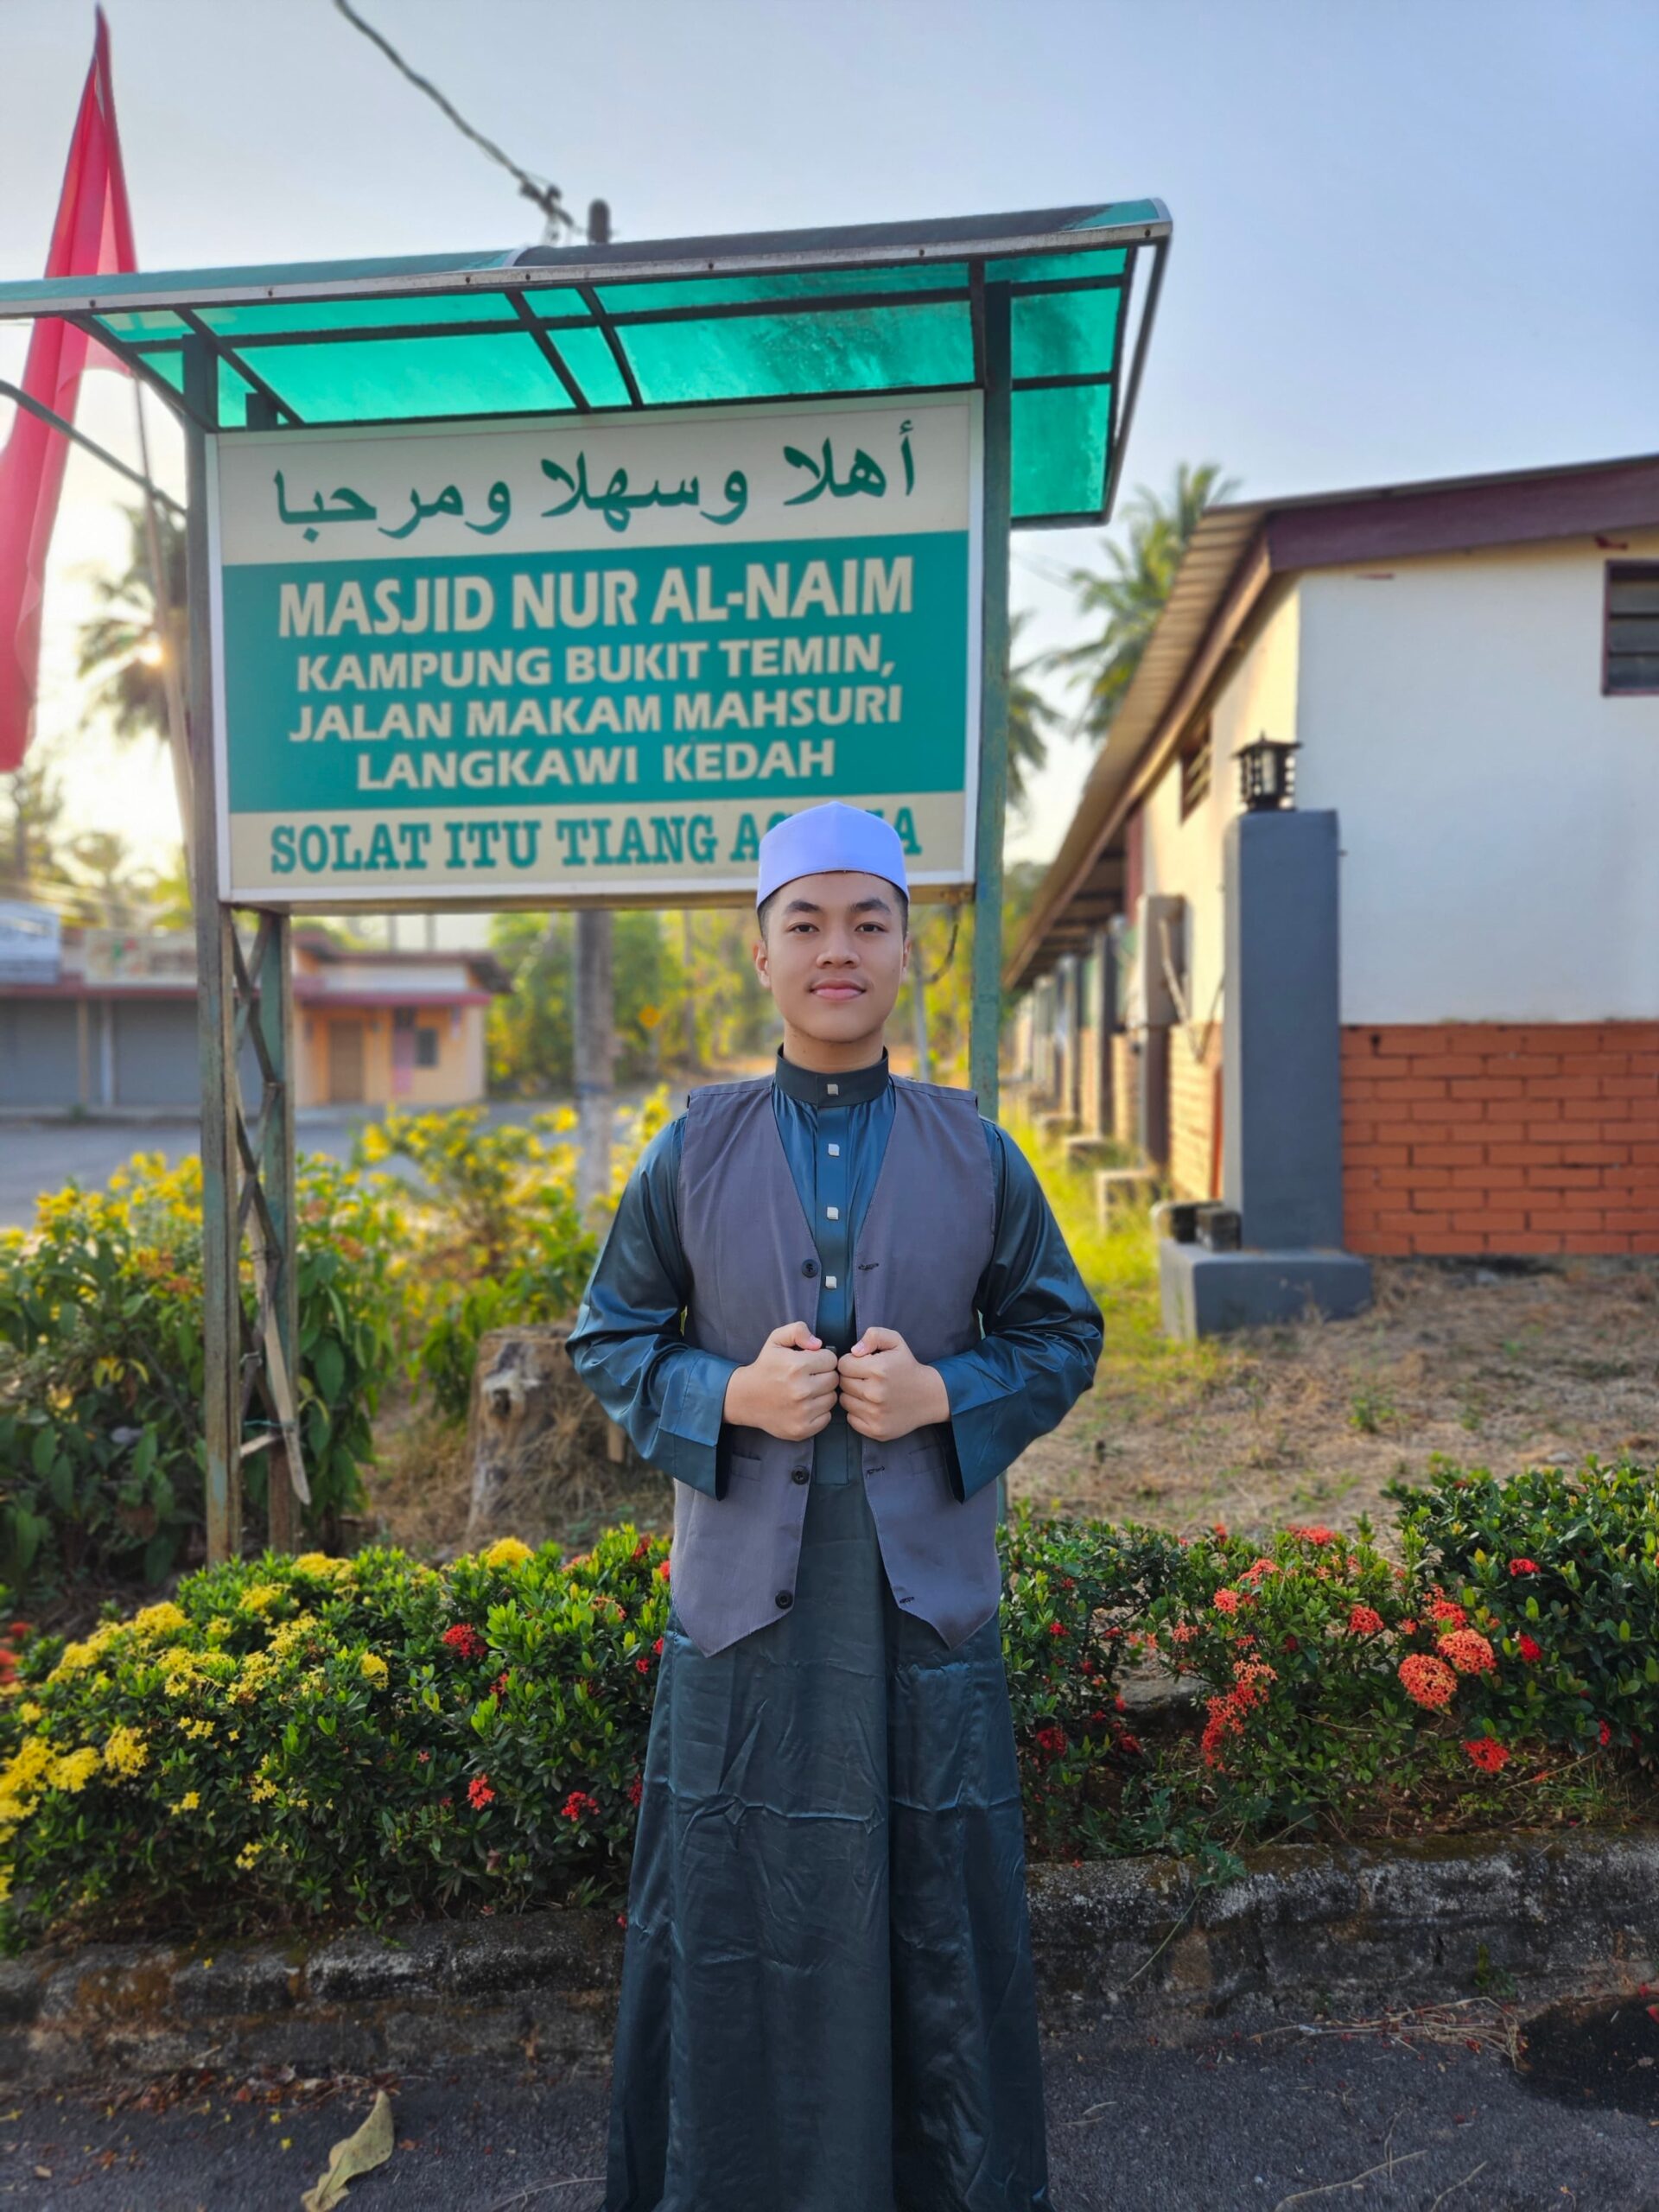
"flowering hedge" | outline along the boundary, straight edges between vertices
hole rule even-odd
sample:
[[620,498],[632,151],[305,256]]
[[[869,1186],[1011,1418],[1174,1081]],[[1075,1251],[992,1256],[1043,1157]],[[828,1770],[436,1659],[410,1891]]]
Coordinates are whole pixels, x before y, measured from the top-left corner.
[[[338,1914],[359,1918],[621,1897],[669,1592],[664,1543],[621,1528],[570,1562],[509,1539],[438,1571],[392,1549],[246,1560],[187,1576],[175,1596],[67,1646],[15,1622],[0,1643],[0,1929],[7,1944],[139,1920],[150,1929],[213,1913],[251,1929]],[[1154,1529],[1014,1516],[1005,1532],[1004,1646],[1033,1853],[1071,1856],[1161,1849],[1226,1854],[1248,1840],[1587,1818],[1652,1808],[1659,1733],[1659,1509],[1650,1472],[1591,1462],[1574,1477],[1548,1470],[1507,1483],[1439,1464],[1422,1490],[1399,1490],[1401,1558],[1385,1557],[1364,1522],[1351,1535],[1300,1526],[1259,1543],[1217,1528],[1191,1540]],[[1193,1687],[1189,1716],[1136,1728],[1123,1695],[1131,1668]]]
[[[139,1155],[100,1192],[70,1186],[40,1199],[33,1232],[0,1232],[0,1582],[27,1601],[73,1577],[156,1584],[175,1569],[203,1518],[200,1164],[194,1157],[172,1168],[158,1155]],[[324,1159],[303,1158],[298,1172],[299,1418],[313,1499],[307,1527],[324,1535],[361,1498],[359,1469],[372,1454],[371,1419],[393,1360],[386,1257],[397,1241],[388,1192]],[[263,1511],[265,1460],[251,1461],[246,1478],[252,1510]],[[245,1264],[244,1304],[253,1311],[251,1267]]]

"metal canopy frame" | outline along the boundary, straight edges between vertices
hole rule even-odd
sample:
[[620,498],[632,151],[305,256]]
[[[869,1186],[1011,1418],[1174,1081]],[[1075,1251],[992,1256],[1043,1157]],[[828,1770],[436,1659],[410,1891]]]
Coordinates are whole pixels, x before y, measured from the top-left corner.
[[[1003,215],[670,241],[0,284],[0,320],[56,315],[88,331],[173,410],[186,435],[190,740],[200,1052],[207,1555],[217,1561],[241,1549],[243,1466],[267,1452],[269,1542],[291,1549],[307,1491],[298,1422],[291,916],[288,911],[235,912],[223,901],[219,871],[207,491],[210,440],[304,423],[357,427],[593,415],[621,421],[660,409],[979,390],[983,395],[982,675],[969,1074],[983,1112],[997,1115],[1002,847],[1006,809],[1009,531],[1103,524],[1111,514],[1166,261],[1173,226],[1162,202],[1148,200]],[[292,366],[321,348],[356,347],[367,367],[385,346],[465,347],[483,339],[472,379],[440,374],[393,411],[353,405],[312,415],[296,392]],[[683,389],[720,350],[709,339],[745,327],[791,331],[791,359],[822,368],[784,388],[763,377],[750,388]],[[636,352],[642,333],[683,328],[692,367],[677,385]],[[540,405],[499,405],[500,340],[542,382]],[[1032,461],[1057,454],[1086,498],[1057,503]],[[250,1322],[239,1287],[244,1238],[250,1243],[256,1300]],[[724,365],[741,380],[741,349]]]

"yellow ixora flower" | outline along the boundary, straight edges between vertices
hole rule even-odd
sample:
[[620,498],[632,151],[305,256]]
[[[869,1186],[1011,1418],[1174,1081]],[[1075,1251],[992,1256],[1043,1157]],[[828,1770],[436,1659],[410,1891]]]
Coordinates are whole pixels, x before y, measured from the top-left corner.
[[84,1746],[55,1759],[47,1776],[49,1786],[78,1795],[95,1774],[100,1764],[100,1754],[96,1746]]
[[214,1723],[212,1719],[187,1718],[180,1722],[180,1732],[187,1737],[200,1738],[211,1737],[214,1732]]
[[359,1672],[364,1678],[377,1686],[385,1686],[389,1677],[388,1665],[385,1658],[375,1653],[365,1651],[359,1658]]
[[165,1635],[175,1635],[188,1627],[188,1617],[175,1603],[166,1601],[141,1609],[133,1618],[131,1626],[140,1635],[159,1637]]
[[238,1853],[236,1863],[239,1869],[245,1871],[251,1869],[264,1849],[264,1844],[259,1840],[251,1840]]
[[112,1731],[104,1745],[104,1763],[110,1771],[122,1777],[130,1777],[139,1774],[148,1762],[149,1746],[141,1732],[130,1726],[121,1724]]
[[239,1602],[240,1611],[258,1615],[268,1611],[271,1606],[280,1601],[284,1593],[278,1585],[268,1583],[252,1585],[242,1593]]
[[200,1793],[193,1789],[186,1792],[169,1809],[174,1814],[193,1812],[200,1808]]
[[490,1567],[503,1567],[521,1565],[536,1556],[531,1548],[516,1536],[507,1535],[498,1539],[480,1554],[481,1563]]

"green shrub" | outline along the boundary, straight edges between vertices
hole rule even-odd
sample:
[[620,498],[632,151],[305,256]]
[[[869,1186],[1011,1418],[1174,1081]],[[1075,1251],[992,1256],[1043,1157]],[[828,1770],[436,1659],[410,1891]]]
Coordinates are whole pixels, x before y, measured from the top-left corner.
[[[40,1200],[35,1231],[0,1236],[0,1578],[25,1600],[79,1576],[155,1584],[172,1571],[203,1518],[200,1164],[141,1155],[100,1193],[72,1186]],[[307,1526],[327,1533],[360,1497],[359,1469],[372,1452],[370,1422],[392,1357],[386,1263],[396,1236],[384,1194],[329,1160],[303,1159],[298,1173],[299,1408],[312,1500]],[[256,1508],[263,1502],[264,1459],[251,1463],[247,1487]],[[251,1267],[245,1265],[242,1297],[250,1318],[255,1310]]]
[[621,1529],[569,1566],[509,1539],[441,1573],[392,1550],[238,1561],[186,1577],[175,1599],[104,1624],[82,1643],[25,1644],[19,1690],[8,1700],[0,1776],[0,1894],[11,1945],[49,1925],[81,1926],[139,1911],[149,1927],[229,1904],[251,1925],[344,1911],[356,1917],[484,1904],[502,1909],[618,1887],[616,1866],[628,1848],[667,1592],[660,1545]]
[[[343,1914],[356,1918],[622,1897],[668,1599],[664,1544],[620,1528],[571,1562],[509,1539],[438,1571],[392,1549],[236,1562],[187,1576],[169,1601],[66,1646],[16,1624],[0,1642],[0,1931],[13,1947],[44,1933],[199,1919],[205,1905],[248,1928]],[[1293,1528],[1260,1546],[1218,1529],[1192,1541],[1158,1530],[1013,1516],[1004,1531],[1003,1646],[1033,1856],[1182,1851],[1224,1866],[1240,1845],[1297,1833],[1336,1837],[1586,1818],[1652,1808],[1653,1514],[1650,1477],[1592,1463],[1579,1477],[1542,1472],[1505,1484],[1441,1467],[1427,1490],[1405,1492],[1404,1562],[1385,1558],[1370,1534]],[[1198,1688],[1199,1706],[1135,1732],[1120,1699],[1131,1666]]]
[[1537,1468],[1501,1480],[1484,1470],[1464,1470],[1436,1453],[1427,1485],[1390,1484],[1408,1540],[1438,1569],[1449,1597],[1487,1624],[1505,1663],[1479,1682],[1478,1713],[1493,1734],[1504,1740],[1525,1736],[1580,1749],[1617,1744],[1653,1759],[1659,1752],[1659,1489],[1654,1470],[1605,1462],[1592,1453],[1580,1469]]

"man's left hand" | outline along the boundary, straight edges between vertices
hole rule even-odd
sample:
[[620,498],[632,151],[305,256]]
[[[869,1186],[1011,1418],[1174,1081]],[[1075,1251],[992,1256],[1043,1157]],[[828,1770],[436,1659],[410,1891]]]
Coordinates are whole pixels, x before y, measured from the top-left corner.
[[851,1427],[859,1433],[882,1441],[893,1441],[921,1427],[948,1420],[950,1410],[945,1382],[936,1368],[918,1363],[900,1334],[890,1328],[869,1327],[838,1361],[839,1399]]

